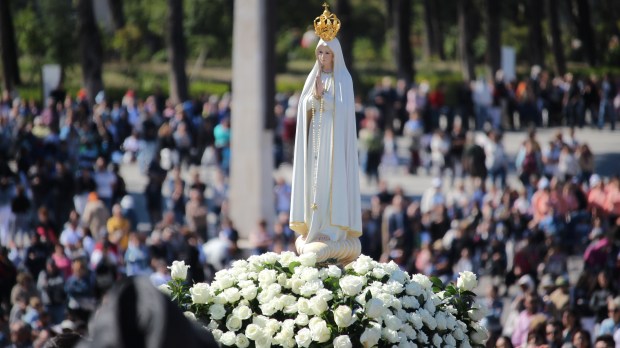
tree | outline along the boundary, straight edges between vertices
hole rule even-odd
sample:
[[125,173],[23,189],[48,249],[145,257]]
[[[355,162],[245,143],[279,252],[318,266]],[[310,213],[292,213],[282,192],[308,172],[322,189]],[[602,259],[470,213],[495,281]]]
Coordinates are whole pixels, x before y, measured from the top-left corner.
[[459,49],[463,79],[466,81],[470,81],[475,79],[475,65],[473,51],[471,45],[473,39],[472,26],[470,22],[472,17],[472,0],[459,0],[457,5],[459,37]]
[[21,83],[17,58],[17,54],[15,34],[9,0],[0,0],[0,44],[2,52],[3,78],[3,86],[5,90],[12,91],[15,85],[17,85]]
[[573,20],[576,24],[578,35],[581,41],[585,57],[589,65],[595,66],[597,62],[595,39],[594,33],[591,21],[590,10],[590,6],[588,0],[575,0],[570,12]]
[[424,10],[424,20],[426,35],[426,41],[425,50],[426,56],[433,57],[439,57],[440,60],[445,60],[445,53],[443,45],[444,38],[442,29],[441,28],[441,22],[439,14],[437,10],[437,1],[431,0],[423,0]]
[[83,85],[86,89],[89,102],[93,105],[96,94],[103,90],[102,68],[103,66],[103,49],[101,37],[94,14],[93,7],[93,0],[79,0],[77,5],[78,17],[78,22],[77,29],[79,40],[79,44],[80,60],[82,69]]
[[108,0],[108,4],[110,9],[114,30],[115,32],[124,27],[125,25],[125,19],[123,9],[123,0]]
[[488,58],[487,62],[492,75],[494,75],[501,67],[501,15],[500,0],[486,0],[487,28],[486,32],[488,49]]
[[393,3],[391,7],[392,13],[392,23],[394,31],[393,43],[392,43],[397,69],[397,77],[406,81],[408,86],[413,80],[414,75],[413,56],[410,39],[411,15],[411,0],[393,0]]
[[554,56],[556,71],[558,74],[563,75],[566,73],[566,60],[564,54],[564,49],[561,40],[561,32],[559,23],[558,6],[558,0],[546,0],[547,8],[547,13],[549,17],[549,23],[551,36],[553,56]]
[[540,0],[528,0],[526,6],[526,14],[528,26],[528,57],[530,57],[530,64],[535,65],[544,66],[544,46],[542,25],[543,11],[542,7],[540,4]]
[[183,2],[176,0],[167,0],[168,10],[166,34],[166,41],[168,56],[170,67],[170,96],[173,103],[179,103],[188,99],[188,83],[185,69],[186,59],[186,50],[185,39],[183,29]]

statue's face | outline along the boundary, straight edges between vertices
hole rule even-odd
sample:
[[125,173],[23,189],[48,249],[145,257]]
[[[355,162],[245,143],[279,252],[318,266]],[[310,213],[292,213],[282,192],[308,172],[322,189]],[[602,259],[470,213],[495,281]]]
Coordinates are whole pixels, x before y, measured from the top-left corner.
[[334,55],[332,51],[329,47],[325,45],[322,45],[317,48],[316,53],[317,60],[321,66],[324,71],[331,71],[333,68]]

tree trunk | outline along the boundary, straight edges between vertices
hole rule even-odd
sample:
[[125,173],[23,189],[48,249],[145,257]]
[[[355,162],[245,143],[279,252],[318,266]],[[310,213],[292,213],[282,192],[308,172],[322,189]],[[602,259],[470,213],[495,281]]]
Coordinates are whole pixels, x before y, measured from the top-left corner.
[[501,68],[501,22],[500,24],[501,16],[501,7],[500,0],[486,0],[487,20],[487,30],[488,52],[488,65],[492,75],[494,76],[497,71]]
[[472,39],[472,30],[470,21],[471,17],[472,0],[461,0],[457,2],[458,17],[459,39],[459,51],[461,63],[461,68],[464,81],[470,81],[475,79],[475,66],[474,57],[471,45]]
[[542,24],[543,10],[539,0],[528,0],[526,10],[528,26],[529,56],[530,60],[530,64],[544,67],[544,46]]
[[590,10],[590,6],[588,0],[576,0],[577,12],[578,10],[577,27],[579,36],[582,42],[582,48],[586,59],[589,65],[594,66],[596,65],[597,61],[596,49],[594,33],[591,21]]
[[103,55],[103,50],[100,32],[94,15],[93,6],[93,0],[79,0],[77,5],[78,15],[78,30],[80,53],[80,59],[82,70],[83,85],[86,89],[88,99],[90,104],[94,104],[96,94],[103,90],[104,86],[102,77]]
[[437,57],[441,60],[445,60],[445,54],[443,46],[443,33],[441,29],[440,20],[438,16],[437,6],[437,2],[432,0],[424,0],[423,4],[424,6],[424,12],[426,36],[425,55],[428,57]]
[[549,21],[551,37],[552,41],[552,49],[554,57],[556,68],[556,73],[563,76],[566,72],[566,60],[564,55],[563,46],[561,40],[561,31],[559,23],[558,6],[558,0],[547,0],[547,13],[549,17]]
[[168,4],[168,13],[166,34],[168,57],[170,65],[170,97],[173,103],[179,103],[188,99],[188,83],[185,69],[186,59],[186,50],[185,39],[183,29],[183,5],[182,1],[174,0],[167,0]]
[[393,43],[394,55],[396,61],[397,71],[397,78],[405,80],[408,86],[413,80],[414,73],[413,62],[413,56],[410,39],[411,15],[411,0],[394,0],[392,7],[392,14],[394,33]]
[[[354,75],[353,46],[354,36],[352,22],[352,9],[349,0],[337,0],[333,11],[339,18],[342,24],[339,34],[339,39],[342,49],[345,63],[351,75]],[[352,76],[354,80],[354,82],[356,77]]]
[[15,85],[19,85],[21,82],[19,71],[14,27],[10,7],[9,0],[0,0],[0,47],[2,51],[3,79],[3,85],[4,89],[10,92],[14,89]]
[[108,0],[108,4],[110,9],[114,30],[115,31],[119,30],[125,26],[125,19],[123,9],[123,0]]

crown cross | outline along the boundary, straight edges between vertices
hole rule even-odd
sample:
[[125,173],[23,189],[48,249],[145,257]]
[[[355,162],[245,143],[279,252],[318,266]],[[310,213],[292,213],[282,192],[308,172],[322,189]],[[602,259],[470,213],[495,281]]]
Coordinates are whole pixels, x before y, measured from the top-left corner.
[[340,21],[337,16],[329,11],[329,6],[326,2],[322,6],[325,8],[322,14],[314,20],[314,26],[316,35],[325,41],[329,41],[335,38],[339,30],[341,25]]

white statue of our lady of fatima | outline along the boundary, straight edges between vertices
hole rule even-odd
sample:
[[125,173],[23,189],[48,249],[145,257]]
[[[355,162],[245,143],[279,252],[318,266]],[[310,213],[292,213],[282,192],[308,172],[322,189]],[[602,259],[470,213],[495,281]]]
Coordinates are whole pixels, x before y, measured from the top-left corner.
[[330,12],[326,3],[324,13],[314,20],[315,33],[321,38],[315,50],[316,61],[312,70],[306,80],[298,105],[297,124],[293,169],[290,226],[294,231],[300,234],[295,243],[298,254],[316,253],[318,263],[329,263],[345,265],[359,257],[361,250],[360,238],[362,231],[358,160],[353,86],[351,76],[346,68],[339,40],[335,37],[340,27],[340,22],[336,16]]

